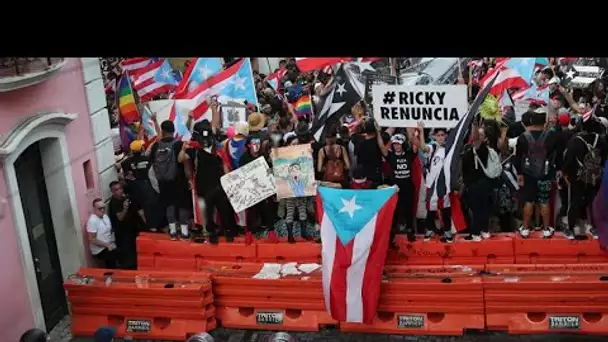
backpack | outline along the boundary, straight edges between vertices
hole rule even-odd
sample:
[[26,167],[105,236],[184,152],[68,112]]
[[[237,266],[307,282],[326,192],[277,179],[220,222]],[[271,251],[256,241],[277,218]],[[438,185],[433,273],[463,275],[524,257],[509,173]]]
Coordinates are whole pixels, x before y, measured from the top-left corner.
[[154,165],[153,165],[156,178],[159,181],[172,181],[176,179],[177,173],[177,162],[176,157],[173,150],[174,146],[178,141],[174,139],[168,142],[162,141],[163,140],[158,141],[158,147],[155,154]]
[[334,151],[335,149],[331,146],[328,153],[326,148],[324,148],[324,152],[326,156],[326,162],[324,176],[324,180],[330,182],[340,183],[344,181],[345,177],[344,170],[344,163],[342,159],[342,148],[340,145],[340,152],[337,156]]
[[495,179],[499,177],[502,173],[502,165],[500,157],[496,151],[492,148],[488,146],[488,153],[487,166],[488,167],[484,166],[477,153],[477,149],[473,148],[474,155],[476,168],[480,165],[486,176],[491,179]]
[[579,139],[586,145],[587,151],[583,158],[581,163],[577,158],[579,166],[578,178],[586,184],[593,186],[598,185],[601,179],[602,173],[602,165],[601,154],[597,146],[599,135],[595,134],[594,142],[593,145],[587,143],[584,138],[579,135],[576,137]]
[[533,177],[536,179],[541,179],[548,175],[549,171],[549,162],[547,158],[547,151],[545,145],[545,141],[549,131],[543,131],[540,137],[536,140],[530,132],[525,132],[523,136],[527,139],[528,145],[528,149],[526,157],[524,159],[523,174]]

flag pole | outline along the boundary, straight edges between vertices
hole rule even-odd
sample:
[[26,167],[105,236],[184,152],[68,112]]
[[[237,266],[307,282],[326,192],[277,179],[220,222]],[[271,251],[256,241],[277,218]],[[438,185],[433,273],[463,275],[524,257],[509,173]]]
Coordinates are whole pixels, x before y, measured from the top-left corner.
[[[251,62],[251,58],[247,57],[243,57],[247,59],[247,61],[249,68],[249,74],[253,83],[254,89],[253,87],[254,92],[255,104],[259,107],[258,96],[257,98],[257,93],[255,90],[255,82],[253,76],[253,72]],[[259,110],[259,108],[257,109]]]

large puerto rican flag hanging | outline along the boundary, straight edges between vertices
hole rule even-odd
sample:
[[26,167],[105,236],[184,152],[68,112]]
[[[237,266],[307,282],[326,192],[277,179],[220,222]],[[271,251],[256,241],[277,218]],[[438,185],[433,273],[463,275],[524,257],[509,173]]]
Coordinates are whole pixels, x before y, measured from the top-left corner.
[[396,187],[373,190],[349,190],[319,187],[317,198],[317,214],[321,218],[322,258],[322,280],[326,306],[327,310],[334,319],[340,321],[371,324],[375,316],[379,299],[383,269],[387,252],[393,216],[397,202]]

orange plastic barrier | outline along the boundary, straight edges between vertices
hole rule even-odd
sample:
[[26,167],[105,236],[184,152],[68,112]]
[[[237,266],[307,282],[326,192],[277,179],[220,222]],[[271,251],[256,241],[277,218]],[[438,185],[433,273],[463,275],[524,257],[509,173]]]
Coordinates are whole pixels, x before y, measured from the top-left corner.
[[383,282],[377,316],[371,325],[340,322],[340,330],[344,332],[356,332],[413,335],[462,335],[465,329],[484,329],[484,309],[482,280],[476,273],[483,266],[459,267],[449,266],[407,267],[403,266],[397,267],[385,267],[385,274],[389,281]]
[[72,335],[77,336],[92,336],[100,326],[112,326],[116,328],[118,337],[131,337],[136,339],[183,340],[196,333],[213,330],[216,326],[214,300],[211,290],[212,285],[208,274],[203,272],[151,272],[93,269],[79,269],[78,274],[70,278],[64,285],[67,292],[72,314]]
[[253,265],[243,263],[242,268],[233,269],[213,275],[215,302],[217,306],[217,317],[222,326],[229,328],[246,329],[298,331],[318,331],[322,327],[328,325],[338,325],[337,321],[333,320],[326,312],[320,276],[320,269],[311,273],[277,279],[255,279],[251,278],[261,269],[262,264],[258,264],[257,269],[252,272]]
[[515,257],[515,263],[520,264],[562,264],[585,263],[599,263],[608,262],[608,254],[601,249],[598,241],[590,238],[587,240],[569,240],[561,233],[557,233],[550,239],[546,239],[542,238],[542,232],[534,232],[531,236],[525,239],[520,236],[515,237],[513,241]]
[[257,261],[262,262],[289,262],[312,263],[321,263],[321,244],[314,242],[307,242],[303,240],[297,242],[295,245],[283,242],[275,243],[261,241],[257,242]]
[[608,264],[580,264],[560,265],[553,264],[549,265],[487,265],[488,274],[483,279],[486,314],[486,326],[488,330],[502,330],[514,334],[529,334],[563,332],[572,333],[608,335]]
[[398,252],[392,251],[386,263],[393,264],[424,265],[450,265],[487,264],[510,264],[514,262],[513,242],[512,241],[513,234],[495,234],[490,239],[479,242],[473,242],[464,240],[465,235],[457,235],[454,243],[450,244],[442,243],[436,238],[427,242],[423,241],[423,236],[417,236],[416,242],[410,242],[403,236],[398,237],[396,243],[399,248]]
[[140,269],[162,269],[185,270],[192,271],[196,269],[196,264],[198,259],[211,260],[242,261],[256,261],[257,247],[256,244],[246,245],[243,238],[237,238],[233,243],[227,243],[221,240],[218,245],[214,245],[207,243],[199,243],[191,241],[171,241],[166,234],[142,233],[137,239],[138,265]]

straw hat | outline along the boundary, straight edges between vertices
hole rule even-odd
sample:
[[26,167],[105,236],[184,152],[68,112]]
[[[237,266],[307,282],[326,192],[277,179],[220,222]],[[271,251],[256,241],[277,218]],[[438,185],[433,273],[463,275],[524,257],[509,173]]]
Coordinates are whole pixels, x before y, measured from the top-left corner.
[[250,132],[254,132],[259,131],[264,127],[265,123],[265,116],[259,113],[250,113],[248,117],[248,128]]

